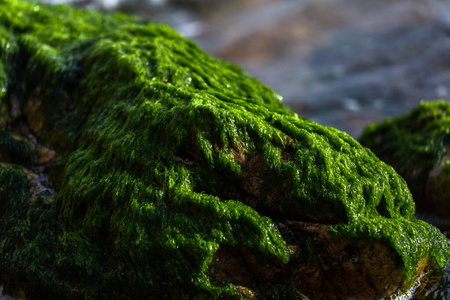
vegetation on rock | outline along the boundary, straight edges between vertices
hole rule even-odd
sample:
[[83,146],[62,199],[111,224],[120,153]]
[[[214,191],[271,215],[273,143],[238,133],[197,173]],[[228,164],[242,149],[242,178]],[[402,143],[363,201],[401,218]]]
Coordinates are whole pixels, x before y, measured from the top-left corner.
[[[450,104],[442,100],[431,102],[423,102],[406,115],[395,118],[388,119],[378,124],[373,124],[367,127],[360,138],[360,142],[371,149],[377,156],[390,165],[392,165],[397,172],[404,177],[412,192],[419,209],[423,211],[432,211],[441,212],[443,208],[448,207],[448,193],[445,192],[449,182],[446,178],[446,167],[450,158]],[[426,190],[437,184],[437,188],[433,190],[433,195],[428,194],[432,192]],[[435,204],[441,197],[447,199]],[[450,215],[450,209],[444,209],[447,215]]]
[[[414,218],[414,203],[403,179],[371,152],[345,133],[324,127],[300,117],[284,107],[278,95],[245,73],[240,68],[210,57],[193,44],[165,26],[121,15],[107,15],[79,10],[66,6],[55,6],[12,0],[0,0],[0,161],[0,281],[11,294],[22,289],[28,298],[120,298],[124,295],[133,298],[172,296],[176,298],[205,297],[246,297],[250,292],[231,282],[215,282],[207,273],[214,254],[225,247],[242,248],[263,266],[275,261],[289,269],[293,254],[275,221],[294,220],[331,224],[334,237],[345,236],[360,240],[374,239],[388,245],[398,254],[408,287],[417,276],[416,269],[421,259],[434,260],[441,268],[448,258],[449,244],[436,228]],[[31,171],[48,174],[58,196],[53,202],[40,195],[32,202]],[[57,150],[58,154],[50,163],[38,163],[33,148],[25,142],[30,136],[37,142]],[[294,282],[284,281],[261,289],[265,295],[280,295],[280,286],[292,296]],[[26,133],[19,125],[25,123],[31,132]],[[17,148],[26,159],[17,159]]]

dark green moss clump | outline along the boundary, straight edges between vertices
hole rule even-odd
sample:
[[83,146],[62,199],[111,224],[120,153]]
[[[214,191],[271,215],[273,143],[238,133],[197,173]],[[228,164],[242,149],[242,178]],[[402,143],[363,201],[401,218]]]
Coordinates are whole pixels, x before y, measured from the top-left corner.
[[[51,7],[47,5],[9,0],[0,0],[0,119],[4,126],[12,126],[18,120],[24,120],[42,142],[58,150],[62,158],[49,173],[58,195],[54,203],[44,204],[42,199],[29,204],[25,175],[16,168],[0,168],[2,220],[0,231],[0,252],[1,282],[11,290],[20,286],[30,298],[140,298],[170,294],[177,299],[198,296],[218,297],[240,295],[233,283],[219,284],[212,282],[207,274],[207,268],[215,252],[222,246],[243,247],[263,262],[271,256],[288,265],[291,253],[273,220],[295,219],[334,224],[333,232],[363,239],[375,238],[391,245],[403,262],[405,274],[412,278],[419,258],[433,258],[443,267],[450,249],[447,241],[435,228],[414,218],[414,204],[405,183],[394,171],[348,135],[301,118],[283,106],[278,95],[243,72],[240,68],[212,58],[166,26],[121,15],[106,15],[78,10],[65,6]],[[19,104],[20,114],[14,109]]]
[[432,204],[424,201],[426,197],[425,192],[425,186],[428,176],[434,167],[446,156],[450,155],[450,104],[444,101],[435,101],[433,102],[423,102],[409,113],[403,116],[386,120],[378,124],[373,124],[367,127],[360,138],[360,142],[365,146],[369,147],[379,157],[388,164],[393,166],[396,171],[405,178],[417,202],[419,203],[422,210],[428,210],[432,208]]
[[14,136],[12,132],[8,130],[0,128],[0,161],[7,162],[15,163],[19,163],[27,166],[32,163],[33,158],[36,154],[24,140],[21,140]]

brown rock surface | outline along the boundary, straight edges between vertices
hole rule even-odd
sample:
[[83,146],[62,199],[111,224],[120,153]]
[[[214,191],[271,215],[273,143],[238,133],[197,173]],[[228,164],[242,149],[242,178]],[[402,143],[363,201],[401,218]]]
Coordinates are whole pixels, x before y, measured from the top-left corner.
[[450,163],[450,154],[444,156],[436,166],[432,170],[429,174],[428,179],[426,183],[425,190],[426,198],[433,202],[433,206],[438,209],[436,209],[437,214],[441,216],[450,216],[450,170],[444,166]]
[[[245,299],[261,299],[259,295],[261,287],[266,285],[267,289],[271,288],[274,296],[283,299],[291,299],[297,297],[304,299],[378,299],[389,298],[399,292],[403,287],[406,277],[400,270],[401,261],[388,245],[374,240],[356,240],[351,238],[343,237],[336,239],[331,236],[328,230],[331,225],[296,221],[287,221],[277,224],[288,240],[294,241],[295,245],[290,246],[297,259],[293,260],[286,266],[274,257],[261,258],[249,253],[243,248],[223,247],[218,250],[209,266],[208,275],[215,281],[220,284],[232,283],[238,285]],[[416,268],[417,278],[421,274],[426,274],[433,267],[433,262],[423,259]],[[290,294],[286,284],[288,278],[294,278],[296,291]],[[276,287],[283,292],[278,294]]]
[[[402,286],[405,280],[405,275],[399,271],[399,257],[395,255],[387,244],[372,240],[357,240],[342,237],[337,239],[332,238],[328,231],[330,225],[290,221],[287,226],[295,238],[305,237],[311,246],[313,257],[310,263],[299,263],[298,268],[294,274],[297,287],[312,299],[376,299],[395,294]],[[417,267],[417,274],[423,274],[430,265],[424,262]]]

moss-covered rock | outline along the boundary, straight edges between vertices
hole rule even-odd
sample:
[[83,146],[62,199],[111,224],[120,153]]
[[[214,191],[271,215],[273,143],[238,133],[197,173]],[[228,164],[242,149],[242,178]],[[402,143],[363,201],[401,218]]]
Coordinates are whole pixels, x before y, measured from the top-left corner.
[[[426,268],[442,267],[449,256],[449,244],[436,228],[414,218],[414,203],[403,179],[371,152],[346,134],[301,118],[283,106],[279,96],[235,66],[212,58],[166,26],[121,15],[105,15],[73,9],[68,6],[54,6],[10,0],[0,0],[0,121],[3,139],[0,159],[8,158],[0,167],[0,280],[8,293],[23,292],[28,299],[52,298],[176,298],[302,298],[302,288],[308,286],[306,272],[326,258],[327,264],[334,258],[333,245],[353,242],[364,253],[349,261],[349,247],[343,247],[339,264],[352,265],[353,273],[383,277],[375,296],[383,297],[398,289],[407,289]],[[381,245],[397,271],[388,276],[364,261],[371,244]],[[322,224],[320,235],[301,224]],[[250,274],[250,278],[236,277],[232,270]],[[353,297],[364,297],[356,291],[346,291]],[[245,263],[244,270],[228,262]]]
[[360,138],[360,142],[371,149],[381,159],[394,167],[397,172],[404,177],[412,192],[419,211],[428,212],[435,212],[443,216],[450,216],[450,130],[450,103],[442,101],[423,102],[406,115],[400,117],[388,119],[378,124],[373,124],[367,127]]

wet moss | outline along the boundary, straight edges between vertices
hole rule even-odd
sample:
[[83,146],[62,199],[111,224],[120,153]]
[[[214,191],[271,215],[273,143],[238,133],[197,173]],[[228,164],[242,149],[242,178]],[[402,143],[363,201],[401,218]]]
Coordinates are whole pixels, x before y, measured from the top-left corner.
[[[205,295],[211,297],[240,296],[238,289],[233,284],[215,285],[205,273],[214,254],[221,246],[244,247],[258,257],[274,256],[286,264],[290,258],[290,249],[270,217],[317,221],[335,224],[333,232],[359,238],[375,238],[389,243],[402,258],[405,273],[411,278],[420,257],[434,257],[441,267],[448,257],[449,244],[435,228],[414,218],[414,204],[404,181],[370,151],[346,134],[304,119],[284,107],[279,96],[237,67],[211,57],[166,26],[122,15],[106,15],[74,9],[68,6],[54,6],[9,0],[0,0],[0,39],[10,42],[7,56],[5,43],[1,43],[0,65],[13,69],[5,73],[5,87],[20,86],[21,90],[2,94],[2,106],[11,107],[20,95],[21,109],[31,128],[40,140],[56,148],[63,158],[57,163],[52,181],[58,193],[55,203],[46,205],[38,201],[27,205],[27,192],[1,194],[1,202],[21,204],[23,209],[5,208],[9,218],[3,219],[0,236],[3,240],[0,261],[6,272],[0,279],[11,289],[23,285],[31,298],[45,297],[42,291],[59,298],[140,298],[170,294],[179,299]],[[257,197],[246,181],[247,163],[253,159],[260,168],[261,180]],[[16,181],[27,182],[19,170],[7,168],[0,171],[18,176]],[[0,181],[3,191],[13,189],[11,181]],[[233,187],[239,187],[235,198],[225,197]],[[252,205],[244,204],[249,196],[257,198]],[[16,283],[7,280],[7,276],[17,279]]]

